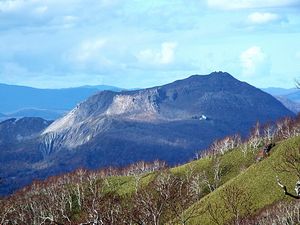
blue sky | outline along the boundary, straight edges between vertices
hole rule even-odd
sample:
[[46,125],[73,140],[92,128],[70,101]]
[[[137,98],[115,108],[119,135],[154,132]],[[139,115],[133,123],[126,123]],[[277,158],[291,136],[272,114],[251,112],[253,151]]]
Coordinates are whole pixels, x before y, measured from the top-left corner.
[[75,86],[107,84],[126,88],[147,87],[163,84],[195,74],[207,74],[213,71],[227,71],[237,78],[259,87],[294,87],[294,78],[300,78],[300,0],[133,0],[0,0],[0,83],[17,84],[45,88],[55,88]]

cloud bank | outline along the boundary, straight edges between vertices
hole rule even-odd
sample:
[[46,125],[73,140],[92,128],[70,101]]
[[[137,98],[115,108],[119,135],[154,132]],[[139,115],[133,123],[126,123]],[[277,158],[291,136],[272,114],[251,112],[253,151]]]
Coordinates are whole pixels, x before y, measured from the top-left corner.
[[207,0],[207,4],[209,7],[224,10],[230,10],[251,9],[266,8],[283,7],[288,7],[293,6],[300,5],[300,4],[299,0]]

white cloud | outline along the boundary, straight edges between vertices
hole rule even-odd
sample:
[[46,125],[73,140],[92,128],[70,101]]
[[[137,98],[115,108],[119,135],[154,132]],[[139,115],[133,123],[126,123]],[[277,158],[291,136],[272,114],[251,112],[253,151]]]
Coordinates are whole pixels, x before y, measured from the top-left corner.
[[3,0],[5,1],[0,1],[0,12],[4,13],[17,11],[18,10],[25,6],[25,1],[23,0],[13,0],[15,1],[9,0]]
[[159,50],[147,49],[143,50],[138,53],[137,58],[139,61],[148,64],[165,65],[173,63],[173,62],[175,58],[175,52],[177,45],[177,43],[173,42],[165,42],[161,44],[161,49]]
[[225,10],[233,10],[244,9],[263,8],[284,7],[286,7],[300,4],[299,0],[207,0],[207,3],[209,7]]
[[174,58],[175,50],[177,46],[177,44],[173,42],[166,42],[162,44],[161,51],[161,55],[160,60],[161,64],[169,64],[173,62]]
[[[51,29],[56,28],[56,29],[70,27],[74,26],[80,23],[84,24],[91,23],[96,23],[97,20],[102,22],[109,19],[112,15],[116,15],[115,12],[121,4],[121,0],[43,0],[0,0],[0,28],[9,29],[18,28],[36,28],[38,29],[42,27]],[[79,19],[75,21],[73,20],[71,24],[68,20],[67,26],[64,22],[64,18],[69,16],[73,16]]]
[[106,40],[104,39],[95,39],[91,40],[86,40],[81,43],[71,54],[71,57],[76,61],[80,63],[85,63],[89,61],[99,57],[101,55],[103,47],[105,46],[106,42]]
[[78,17],[69,15],[65,16],[61,17],[63,18],[59,18],[57,19],[52,21],[54,25],[57,24],[64,28],[70,28],[74,27],[79,20]]
[[24,27],[43,26],[47,24],[55,17],[56,13],[50,6],[49,1],[47,0],[42,1],[38,0],[4,0],[0,2],[0,29],[10,29]]
[[267,57],[260,47],[256,46],[253,46],[241,53],[240,58],[241,63],[243,71],[242,70],[242,75],[246,76],[250,76],[257,75],[261,72],[265,70],[266,63]]
[[35,8],[34,12],[37,14],[41,15],[45,13],[46,11],[47,13],[48,7],[46,6],[39,6]]
[[270,13],[266,12],[267,13],[254,12],[248,16],[248,21],[253,24],[265,24],[274,22],[279,21],[283,20],[282,19],[279,15],[274,13]]
[[78,72],[103,73],[114,70],[118,70],[118,66],[116,63],[116,59],[117,55],[115,55],[115,50],[112,45],[108,43],[107,39],[101,38],[94,38],[92,39],[87,39],[83,41],[73,48],[67,52],[62,56],[64,61],[68,64],[73,71]]
[[44,3],[48,4],[47,3],[48,1],[30,0],[4,0],[0,1],[0,11],[2,14],[5,13],[17,13],[15,12],[24,13],[33,12],[37,14],[41,14],[45,13],[48,9],[48,6],[43,4]]

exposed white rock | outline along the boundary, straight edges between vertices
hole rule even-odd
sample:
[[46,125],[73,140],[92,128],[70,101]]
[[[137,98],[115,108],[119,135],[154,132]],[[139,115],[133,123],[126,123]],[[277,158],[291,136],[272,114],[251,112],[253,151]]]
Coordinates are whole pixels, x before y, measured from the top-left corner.
[[75,114],[78,109],[77,106],[76,108],[69,112],[68,114],[61,118],[55,121],[48,127],[44,130],[42,134],[45,135],[43,134],[54,132],[60,132],[65,130],[73,126],[74,125],[74,121],[76,116]]
[[128,119],[137,120],[145,120],[154,119],[158,116],[157,108],[156,104],[147,97],[149,96],[138,94],[134,94],[136,95],[117,95],[115,96],[111,105],[107,110],[105,114],[109,116],[122,115]]

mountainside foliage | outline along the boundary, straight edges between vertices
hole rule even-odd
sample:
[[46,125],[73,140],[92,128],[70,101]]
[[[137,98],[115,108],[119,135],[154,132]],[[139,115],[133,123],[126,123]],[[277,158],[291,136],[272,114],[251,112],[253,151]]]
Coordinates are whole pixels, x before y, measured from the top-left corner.
[[[77,170],[72,173],[49,178],[45,181],[36,181],[31,185],[0,201],[0,224],[156,224],[294,224],[299,223],[299,203],[283,193],[276,181],[277,175],[290,191],[298,178],[300,154],[299,150],[300,142],[300,122],[299,117],[295,119],[286,118],[276,123],[263,126],[257,124],[247,141],[243,141],[237,135],[217,141],[206,151],[198,155],[198,159],[184,165],[168,169],[164,163],[158,161],[151,163],[140,162],[120,170],[112,168],[98,171]],[[266,152],[260,149],[266,144],[275,143],[275,147]],[[296,167],[290,166],[292,161]]]

